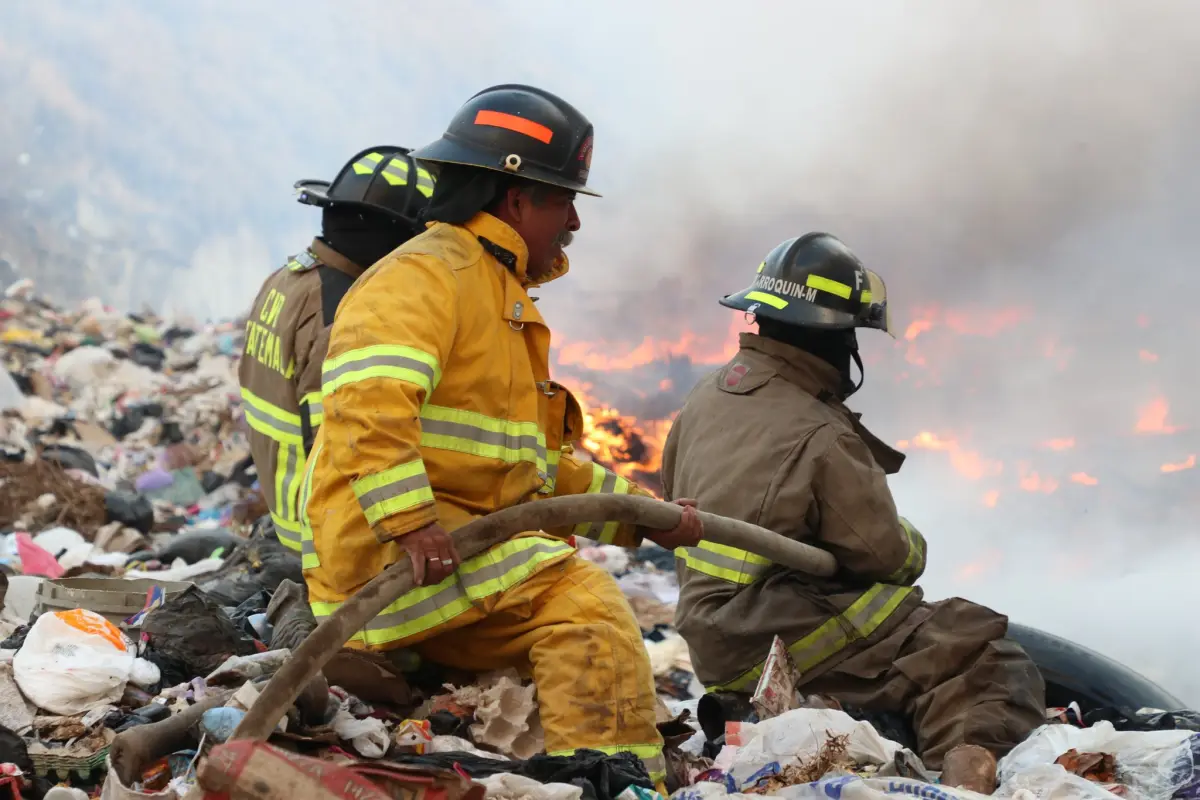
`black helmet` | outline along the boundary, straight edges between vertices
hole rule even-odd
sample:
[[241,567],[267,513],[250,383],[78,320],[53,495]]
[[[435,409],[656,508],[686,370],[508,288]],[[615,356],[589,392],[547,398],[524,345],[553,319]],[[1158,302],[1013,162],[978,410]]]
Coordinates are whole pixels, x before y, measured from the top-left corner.
[[720,301],[722,305],[795,326],[832,330],[862,328],[876,328],[891,334],[885,284],[876,273],[866,268],[847,246],[836,237],[826,233],[810,233],[785,241],[772,250],[758,268],[758,273],[752,285],[741,292],[723,297]]
[[586,187],[592,155],[593,126],[579,111],[553,94],[531,86],[508,84],[484,89],[466,102],[454,116],[442,138],[412,153],[417,160],[480,167],[560,187],[590,196],[600,196]]
[[351,159],[331,182],[319,180],[302,180],[295,183],[299,202],[326,208],[338,205],[354,206],[378,211],[420,229],[418,214],[427,205],[434,188],[434,178],[429,171],[415,162],[407,148],[392,146],[377,146],[362,151]]

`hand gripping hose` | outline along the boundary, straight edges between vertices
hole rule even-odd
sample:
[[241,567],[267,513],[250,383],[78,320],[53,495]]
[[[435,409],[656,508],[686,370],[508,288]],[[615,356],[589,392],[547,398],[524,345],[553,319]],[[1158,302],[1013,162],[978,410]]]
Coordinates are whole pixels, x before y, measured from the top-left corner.
[[[264,741],[306,685],[360,628],[415,585],[409,558],[402,558],[375,577],[315,629],[293,653],[291,659],[274,674],[231,738]],[[464,561],[522,532],[572,526],[586,522],[618,522],[667,531],[679,524],[682,507],[643,496],[605,494],[564,496],[524,503],[478,518],[451,533],[459,555]],[[827,552],[787,538],[758,526],[700,511],[705,540],[746,550],[785,567],[827,578],[838,569],[834,557]]]

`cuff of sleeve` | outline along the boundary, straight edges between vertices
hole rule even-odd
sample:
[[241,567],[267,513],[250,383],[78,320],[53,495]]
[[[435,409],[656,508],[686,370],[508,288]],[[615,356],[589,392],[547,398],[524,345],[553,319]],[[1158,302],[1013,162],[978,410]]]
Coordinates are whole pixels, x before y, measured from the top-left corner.
[[434,505],[430,504],[403,514],[395,514],[382,520],[372,528],[377,540],[381,543],[389,542],[438,522],[438,518]]

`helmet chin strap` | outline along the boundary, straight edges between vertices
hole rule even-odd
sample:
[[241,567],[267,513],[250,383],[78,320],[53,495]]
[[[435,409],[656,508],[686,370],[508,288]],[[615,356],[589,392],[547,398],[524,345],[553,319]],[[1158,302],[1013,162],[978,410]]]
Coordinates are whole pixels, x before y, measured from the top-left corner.
[[847,366],[847,370],[842,376],[842,385],[843,399],[848,398],[860,389],[865,379],[865,371],[863,363],[859,354],[856,333],[855,329],[851,328],[847,332],[847,345],[851,359],[858,369],[859,377],[857,384],[853,382],[851,370]]

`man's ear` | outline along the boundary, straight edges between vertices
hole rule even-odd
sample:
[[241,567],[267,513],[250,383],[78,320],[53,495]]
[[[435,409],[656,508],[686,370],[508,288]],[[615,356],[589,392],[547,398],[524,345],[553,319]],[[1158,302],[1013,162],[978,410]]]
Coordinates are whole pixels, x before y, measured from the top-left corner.
[[521,187],[517,186],[512,186],[506,190],[506,198],[505,200],[507,209],[514,221],[519,222],[523,221],[524,213],[528,209],[529,199]]

